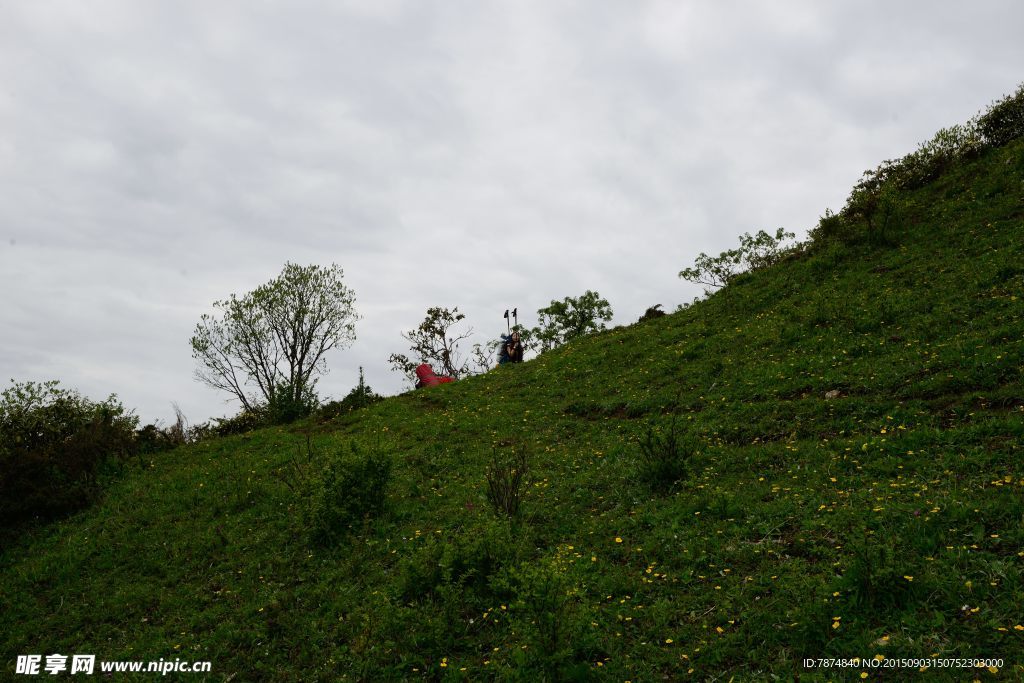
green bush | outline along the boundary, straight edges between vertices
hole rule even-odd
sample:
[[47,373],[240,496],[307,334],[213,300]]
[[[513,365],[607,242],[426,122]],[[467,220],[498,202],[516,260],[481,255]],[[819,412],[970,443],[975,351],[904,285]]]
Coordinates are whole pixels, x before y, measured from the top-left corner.
[[290,423],[309,415],[318,407],[319,401],[312,382],[302,385],[297,391],[293,384],[286,382],[279,382],[264,409],[267,423],[277,425]]
[[905,554],[893,548],[887,541],[871,539],[865,535],[852,544],[853,557],[838,583],[840,590],[846,597],[846,601],[859,610],[881,613],[889,611],[900,611],[912,602],[920,582],[914,583],[910,572],[917,573],[905,565]]
[[231,417],[214,418],[211,423],[200,423],[189,429],[186,434],[186,441],[198,441],[211,436],[228,436],[246,433],[269,426],[287,424],[312,414],[318,408],[318,399],[312,387],[304,387],[302,396],[296,397],[289,383],[279,383],[271,400],[267,403],[243,410]]
[[210,431],[217,436],[227,436],[244,433],[267,426],[270,422],[265,408],[250,410],[244,410],[231,418],[214,418],[214,425],[210,427]]
[[487,484],[487,497],[496,514],[509,518],[518,516],[528,484],[527,479],[529,468],[527,452],[523,446],[517,446],[506,452],[495,448],[492,459],[485,472]]
[[567,572],[568,564],[565,557],[556,554],[551,558],[522,563],[504,572],[495,582],[500,589],[512,596],[509,607],[514,629],[525,636],[528,646],[523,648],[521,666],[532,674],[532,680],[589,680],[589,667],[578,665],[587,663],[578,650],[585,649],[589,636],[583,626],[579,603],[580,591]]
[[877,204],[886,188],[893,190],[911,190],[924,186],[937,178],[950,167],[961,160],[977,156],[984,148],[985,143],[978,127],[978,119],[964,124],[941,129],[928,141],[919,145],[918,149],[898,159],[884,161],[872,170],[865,171],[861,179],[853,188],[842,213],[864,213],[865,208]]
[[51,518],[86,507],[97,499],[102,489],[101,475],[105,466],[116,464],[137,451],[135,429],[138,420],[112,395],[102,402],[95,402],[72,390],[60,388],[57,381],[14,383],[0,395],[0,522],[6,525],[32,518]]
[[147,424],[136,432],[136,446],[140,454],[151,454],[171,450],[176,446],[168,432],[165,428],[161,428],[158,424]]
[[514,535],[511,525],[493,522],[487,525],[465,530],[457,535],[444,539],[427,536],[422,547],[399,563],[399,594],[404,603],[437,596],[443,587],[453,587],[470,594],[475,599],[496,598],[494,578],[519,561],[530,546]]
[[163,428],[159,423],[148,424],[137,431],[135,435],[137,448],[140,454],[151,454],[170,450],[199,439],[195,438],[202,433],[203,426],[199,425],[197,430],[189,426],[184,414],[176,404],[172,404],[176,415],[175,423]]
[[678,434],[674,415],[667,431],[663,431],[652,422],[648,426],[645,434],[639,444],[639,463],[637,473],[639,479],[657,493],[668,493],[687,475],[690,461],[697,450],[696,440],[688,436]]
[[992,104],[988,110],[978,120],[978,128],[982,136],[988,144],[996,147],[1005,145],[1018,138],[1024,136],[1024,83],[1012,94]]
[[331,543],[347,533],[363,520],[379,515],[385,507],[387,491],[391,476],[391,460],[381,454],[369,453],[362,456],[353,442],[350,457],[334,456],[327,467],[319,492],[314,497],[310,520],[314,540],[321,543]]
[[301,500],[305,501],[310,500],[319,481],[314,470],[313,464],[317,456],[313,448],[311,433],[306,433],[305,447],[297,447],[295,455],[290,455],[273,469],[273,475],[290,489],[292,495]]
[[666,311],[661,310],[662,306],[661,304],[655,304],[647,309],[637,322],[642,322],[662,317],[666,315]]
[[915,189],[933,181],[957,162],[977,156],[983,148],[984,144],[976,122],[972,120],[964,125],[956,125],[941,129],[928,141],[920,145],[918,149],[904,157],[898,167],[899,171],[896,178],[896,185],[901,189]]
[[317,411],[318,418],[322,420],[328,420],[369,406],[380,401],[384,398],[377,394],[366,384],[362,367],[360,367],[358,384],[340,401],[331,401],[322,405]]
[[817,226],[811,231],[810,235],[812,242],[824,242],[842,240],[846,232],[846,223],[840,215],[833,213],[828,209],[826,209],[824,216],[820,217]]

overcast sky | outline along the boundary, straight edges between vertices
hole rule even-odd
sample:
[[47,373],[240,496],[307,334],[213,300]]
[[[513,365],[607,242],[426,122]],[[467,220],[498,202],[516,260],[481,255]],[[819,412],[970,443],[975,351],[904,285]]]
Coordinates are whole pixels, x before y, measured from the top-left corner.
[[172,400],[194,421],[237,412],[224,396],[196,382],[188,340],[199,318],[215,300],[246,292],[276,276],[286,262],[342,265],[361,314],[354,346],[332,353],[320,395],[339,399],[353,386],[361,364],[372,388],[391,395],[403,386],[385,359],[404,347],[399,332],[417,326],[430,306],[459,306],[483,342],[504,330],[503,311],[516,306],[528,326],[546,303],[595,288],[612,303],[616,323],[631,323],[652,303],[671,309],[701,292],[676,276],[701,251],[716,253],[734,246],[740,233],[783,226],[803,236],[827,207],[837,211],[863,170],[910,151],[942,127],[963,122],[1024,80],[1024,4],[1013,0],[964,2],[638,2],[323,0],[246,2],[0,0],[0,379],[57,380],[97,399],[114,392],[145,421],[170,418]]

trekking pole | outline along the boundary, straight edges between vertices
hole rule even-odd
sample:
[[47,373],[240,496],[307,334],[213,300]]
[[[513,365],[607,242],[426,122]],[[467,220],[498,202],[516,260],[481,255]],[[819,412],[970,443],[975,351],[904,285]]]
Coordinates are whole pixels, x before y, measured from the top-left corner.
[[509,312],[507,308],[504,313],[504,319],[506,319],[507,327],[510,334],[509,316]]
[[512,314],[514,322],[514,326],[518,327],[517,312],[517,308],[513,308]]

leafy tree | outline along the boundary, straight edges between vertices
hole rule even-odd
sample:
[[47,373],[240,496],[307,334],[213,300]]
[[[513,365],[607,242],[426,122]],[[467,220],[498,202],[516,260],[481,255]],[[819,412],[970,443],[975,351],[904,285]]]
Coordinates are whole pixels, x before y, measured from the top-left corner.
[[404,354],[391,354],[388,359],[394,371],[403,372],[409,380],[415,382],[415,368],[421,363],[430,363],[435,371],[458,379],[471,373],[474,366],[473,362],[461,355],[459,344],[473,334],[472,328],[458,331],[453,329],[465,319],[465,315],[459,312],[457,306],[451,309],[440,307],[430,307],[427,311],[424,321],[415,329],[401,334],[410,344],[411,357]]
[[763,230],[752,236],[748,232],[740,237],[740,247],[723,252],[714,258],[703,252],[699,254],[693,267],[685,269],[678,274],[680,278],[705,286],[705,295],[709,295],[716,289],[724,287],[737,275],[748,270],[754,270],[769,266],[778,261],[785,251],[783,244],[785,240],[795,238],[794,234],[779,228],[773,236]]
[[200,365],[196,372],[197,379],[214,388],[226,391],[238,399],[245,411],[256,411],[261,404],[275,406],[283,414],[309,404],[316,379],[327,371],[325,357],[327,351],[348,346],[355,338],[355,322],[359,317],[354,309],[354,293],[342,282],[343,270],[334,263],[327,269],[316,265],[304,267],[287,262],[280,276],[241,297],[232,294],[227,300],[213,302],[220,315],[203,315],[191,340],[193,355]]
[[702,251],[696,259],[693,267],[685,269],[678,274],[679,277],[695,284],[699,284],[705,286],[705,295],[710,295],[716,289],[726,286],[733,277],[740,272],[741,256],[739,249],[731,249],[721,253],[716,257],[712,257]]
[[540,352],[548,351],[574,339],[590,333],[606,329],[605,322],[610,321],[613,315],[609,302],[601,297],[597,292],[589,290],[579,297],[567,297],[560,301],[552,300],[549,306],[538,310],[538,325],[530,331],[532,341],[538,345]]

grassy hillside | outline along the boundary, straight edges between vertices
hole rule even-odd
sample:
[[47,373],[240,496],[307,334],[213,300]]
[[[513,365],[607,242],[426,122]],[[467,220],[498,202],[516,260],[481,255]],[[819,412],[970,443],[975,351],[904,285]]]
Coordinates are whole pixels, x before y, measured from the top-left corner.
[[[823,240],[772,267],[742,276],[727,289],[676,314],[586,338],[529,362],[449,385],[399,396],[328,423],[311,422],[200,443],[160,456],[115,486],[97,507],[66,521],[36,530],[5,550],[0,561],[0,646],[7,678],[19,653],[95,653],[100,660],[211,660],[213,673],[178,678],[219,681],[571,679],[647,680],[852,679],[904,680],[916,669],[805,670],[802,657],[1002,657],[1003,668],[929,672],[935,680],[1014,679],[1024,676],[1024,501],[1022,351],[1024,278],[1024,145],[1020,140],[958,166],[920,189],[899,195],[898,223],[884,239]],[[351,446],[392,463],[386,503],[381,513],[326,541],[311,531],[322,517],[323,471],[330,465],[335,487],[360,459]],[[528,457],[528,484],[520,515],[509,521],[492,511],[486,495],[488,464],[516,452]],[[651,428],[660,451],[674,426],[685,471],[677,485],[646,473],[640,446]],[[353,489],[371,501],[369,481]]]

